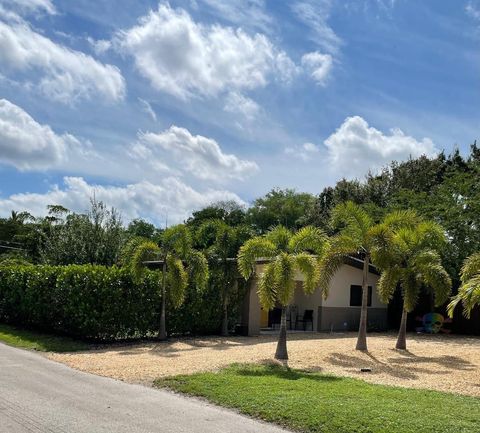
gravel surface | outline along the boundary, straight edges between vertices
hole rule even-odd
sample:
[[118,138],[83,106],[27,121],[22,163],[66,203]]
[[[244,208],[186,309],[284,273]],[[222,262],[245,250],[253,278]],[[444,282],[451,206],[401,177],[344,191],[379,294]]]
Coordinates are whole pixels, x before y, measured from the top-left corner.
[[[299,368],[361,378],[369,382],[409,387],[432,389],[480,397],[480,338],[448,335],[409,335],[407,342],[408,352],[393,350],[396,337],[392,334],[371,334],[368,341],[369,353],[354,351],[356,334],[329,334],[304,333],[288,335],[289,367]],[[92,351],[67,354],[50,353],[45,356],[80,370],[133,383],[151,384],[154,378],[217,369],[236,362],[264,362],[272,359],[275,350],[276,336],[268,335],[257,337],[207,338],[181,339],[160,343],[148,343],[109,347]],[[370,368],[372,372],[360,372],[361,368]]]

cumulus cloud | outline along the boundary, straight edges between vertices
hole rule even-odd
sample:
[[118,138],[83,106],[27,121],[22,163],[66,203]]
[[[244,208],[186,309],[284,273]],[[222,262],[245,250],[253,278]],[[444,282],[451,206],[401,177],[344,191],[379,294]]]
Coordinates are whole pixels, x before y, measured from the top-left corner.
[[302,56],[301,62],[306,72],[310,74],[313,79],[320,85],[324,86],[326,83],[332,68],[333,60],[331,55],[327,54],[323,54],[317,51],[309,53]]
[[213,202],[227,200],[235,200],[241,204],[245,204],[237,195],[229,191],[208,189],[202,191],[198,191],[171,177],[154,184],[146,181],[130,184],[124,186],[96,185],[89,184],[82,177],[65,177],[63,188],[56,185],[45,193],[24,193],[14,194],[6,198],[0,198],[0,213],[12,210],[25,210],[36,216],[46,215],[46,205],[55,204],[62,205],[73,211],[82,212],[89,208],[89,201],[92,196],[121,211],[123,217],[126,222],[136,218],[147,218],[158,223],[163,223],[167,214],[169,223],[175,223],[180,222],[190,215],[191,211],[201,208]]
[[99,62],[93,58],[81,52],[72,50],[56,43],[33,30],[28,23],[21,20],[9,23],[0,21],[0,51],[2,55],[0,66],[0,70],[7,74],[14,76],[19,73],[28,74],[32,72],[39,77],[39,81],[34,83],[41,93],[52,99],[68,104],[74,104],[76,100],[96,98],[112,102],[123,99],[125,92],[125,80],[117,67]]
[[160,133],[140,133],[138,141],[133,147],[131,151],[132,156],[148,165],[168,161],[174,162],[181,171],[191,174],[199,179],[220,181],[232,179],[243,179],[259,169],[254,161],[243,160],[232,154],[225,154],[215,140],[199,135],[192,135],[187,129],[174,126],[170,128]]
[[50,168],[58,165],[66,160],[68,152],[79,149],[81,143],[75,137],[69,134],[58,135],[47,125],[42,125],[37,122],[24,110],[7,100],[0,98],[0,161],[10,164],[21,170],[41,169]]
[[293,156],[302,160],[306,162],[312,159],[312,157],[319,152],[318,146],[311,142],[307,142],[300,146],[288,147],[285,148],[285,154]]
[[372,127],[360,116],[347,117],[342,125],[331,135],[325,141],[332,168],[340,174],[348,177],[363,176],[368,170],[377,171],[393,160],[404,160],[410,157],[417,157],[424,155],[431,157],[439,152],[430,138],[424,138],[420,141],[405,134],[398,128],[390,130],[390,134],[386,134]]
[[285,81],[291,80],[297,71],[297,67],[285,52],[276,48],[265,35],[259,34],[251,36],[240,28],[236,29],[219,25],[205,25],[195,22],[184,9],[173,9],[167,4],[160,4],[158,9],[141,18],[136,26],[117,34],[114,43],[117,50],[133,57],[136,67],[141,74],[149,80],[154,88],[186,100],[194,96],[209,97],[216,96],[227,90],[239,91],[263,87],[269,82],[271,77]]
[[310,28],[311,34],[311,39],[319,46],[328,52],[335,54],[342,43],[341,39],[336,35],[332,28],[328,25],[328,21],[332,5],[332,0],[305,0],[294,2],[291,6],[292,11],[299,20]]

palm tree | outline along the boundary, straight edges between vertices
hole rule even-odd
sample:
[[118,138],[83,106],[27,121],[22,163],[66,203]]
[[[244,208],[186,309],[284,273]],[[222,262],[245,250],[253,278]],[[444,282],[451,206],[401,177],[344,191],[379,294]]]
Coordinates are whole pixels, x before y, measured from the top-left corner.
[[369,214],[358,205],[350,201],[347,201],[336,206],[332,211],[331,224],[335,229],[339,229],[338,233],[331,238],[330,245],[321,262],[320,273],[320,284],[324,292],[327,292],[331,280],[338,270],[344,263],[346,258],[353,256],[360,256],[363,260],[362,297],[360,320],[358,335],[356,346],[356,350],[367,350],[367,315],[368,293],[368,282],[369,268],[371,261],[371,253],[373,245],[372,235],[375,225]]
[[480,252],[472,255],[465,260],[460,273],[461,283],[458,293],[452,300],[448,306],[448,313],[450,317],[453,317],[454,310],[458,303],[461,302],[463,306],[463,313],[466,318],[470,318],[470,313],[475,305],[480,305]]
[[277,226],[264,235],[255,237],[246,241],[239,251],[238,256],[238,263],[239,271],[246,280],[256,272],[256,261],[261,258],[269,260],[259,278],[258,293],[261,305],[268,310],[272,309],[277,303],[282,306],[280,333],[274,358],[281,360],[288,360],[286,329],[286,309],[293,298],[295,286],[295,272],[299,271],[304,275],[303,288],[305,293],[313,293],[317,287],[319,278],[318,265],[318,257],[322,256],[328,241],[326,235],[319,229],[312,227],[305,227],[294,234],[284,226]]
[[235,289],[238,285],[236,283],[236,268],[235,263],[231,259],[237,256],[240,247],[246,240],[252,237],[252,232],[250,228],[244,225],[234,226],[230,226],[220,219],[212,219],[204,222],[199,228],[197,232],[197,240],[207,252],[212,262],[212,268],[219,271],[214,273],[219,277],[211,279],[218,281],[222,305],[222,315],[221,336],[228,336],[228,308]]
[[417,223],[413,217],[409,223],[402,226],[392,223],[399,220],[393,215],[389,215],[376,229],[373,235],[375,246],[372,253],[375,264],[382,272],[377,288],[382,301],[386,303],[392,298],[397,286],[400,286],[403,299],[402,317],[396,345],[397,349],[406,350],[406,335],[407,315],[415,308],[422,287],[426,287],[433,294],[436,306],[442,305],[448,298],[451,288],[451,279],[442,265],[441,258],[438,251],[445,245],[446,239],[443,229],[433,221],[422,221],[416,216]]
[[174,307],[178,308],[184,301],[186,289],[189,283],[194,284],[198,290],[205,288],[208,278],[208,264],[204,255],[192,248],[192,242],[190,232],[185,225],[181,224],[165,229],[159,246],[152,241],[146,241],[137,246],[132,258],[131,267],[137,277],[141,276],[145,268],[145,262],[160,259],[162,267],[159,283],[161,294],[161,305],[159,339],[164,341],[167,337],[165,315],[166,311],[166,301],[167,295]]

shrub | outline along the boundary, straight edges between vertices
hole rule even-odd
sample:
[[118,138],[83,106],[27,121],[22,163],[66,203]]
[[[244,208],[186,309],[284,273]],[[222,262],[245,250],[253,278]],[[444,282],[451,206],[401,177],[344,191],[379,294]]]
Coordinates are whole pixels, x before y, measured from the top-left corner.
[[[75,265],[61,266],[8,264],[0,267],[0,321],[52,333],[68,335],[78,338],[100,341],[109,341],[118,339],[139,338],[156,335],[159,328],[160,296],[155,279],[160,278],[159,272],[148,270],[140,281],[136,280],[128,268],[107,267],[96,265]],[[170,335],[201,334],[213,334],[219,332],[222,315],[220,295],[217,288],[211,285],[201,294],[192,287],[187,288],[185,303],[178,309],[169,308],[168,319]]]

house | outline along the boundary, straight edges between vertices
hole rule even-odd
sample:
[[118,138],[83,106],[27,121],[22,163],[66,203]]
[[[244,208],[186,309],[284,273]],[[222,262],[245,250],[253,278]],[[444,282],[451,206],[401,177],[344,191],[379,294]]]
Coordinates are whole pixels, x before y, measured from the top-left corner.
[[[362,289],[363,261],[357,258],[349,257],[331,280],[328,297],[324,300],[319,289],[310,295],[306,295],[302,289],[303,275],[297,271],[295,295],[287,316],[289,329],[295,329],[295,322],[298,328],[315,331],[336,331],[357,330],[359,325]],[[257,264],[256,272],[247,291],[242,310],[242,321],[246,333],[251,336],[260,334],[260,330],[278,327],[279,323],[279,310],[264,311],[260,304],[257,292],[258,277],[262,272],[267,261],[259,260]],[[379,273],[374,267],[370,265],[368,277],[369,290],[368,313],[368,320],[369,326],[379,330],[387,330],[387,305],[382,303],[377,294],[376,288],[379,278]],[[296,320],[296,318],[302,319],[306,310],[313,310],[311,321],[305,324]]]

